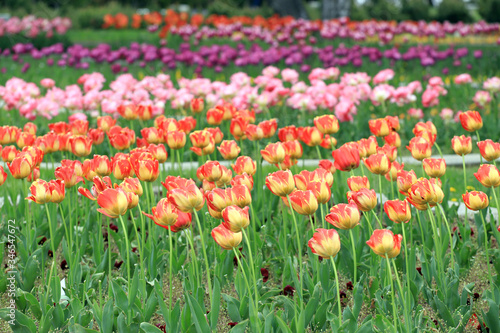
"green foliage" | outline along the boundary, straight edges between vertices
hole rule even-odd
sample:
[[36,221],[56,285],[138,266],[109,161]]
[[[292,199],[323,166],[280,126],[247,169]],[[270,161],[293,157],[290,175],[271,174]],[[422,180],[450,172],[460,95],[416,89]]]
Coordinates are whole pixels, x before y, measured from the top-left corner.
[[479,13],[484,20],[488,22],[498,22],[500,18],[499,16],[500,10],[500,0],[480,0],[479,3]]
[[252,17],[259,16],[269,17],[273,14],[273,10],[267,6],[258,7],[258,8],[241,7],[240,1],[236,0],[215,0],[209,4],[207,8],[209,14],[225,15],[230,16],[247,16]]
[[423,20],[428,21],[430,18],[429,6],[427,1],[421,0],[407,0],[402,3],[402,7],[401,12],[402,18],[416,21]]
[[400,11],[398,7],[397,7],[395,3],[389,0],[370,0],[365,6],[366,10],[369,14],[369,18],[383,20],[400,20]]
[[461,0],[443,0],[439,5],[436,19],[441,22],[448,21],[454,23],[461,21],[466,22],[471,22],[471,16],[469,15],[469,11],[466,7],[464,2]]

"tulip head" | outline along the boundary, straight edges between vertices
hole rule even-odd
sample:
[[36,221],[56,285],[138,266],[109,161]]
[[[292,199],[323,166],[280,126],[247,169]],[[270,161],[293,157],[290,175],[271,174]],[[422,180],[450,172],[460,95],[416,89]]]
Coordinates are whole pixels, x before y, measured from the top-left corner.
[[478,172],[474,173],[474,175],[479,182],[484,186],[489,188],[491,187],[495,187],[493,188],[500,186],[500,173],[498,169],[493,165],[489,164],[484,164],[479,167]]
[[482,128],[483,127],[483,123],[482,118],[479,112],[475,111],[470,111],[470,110],[460,114],[459,117],[462,126],[466,131],[470,132],[474,132]]
[[344,230],[351,229],[358,225],[361,218],[360,212],[355,203],[344,204],[342,203],[336,205],[330,209],[330,214],[326,215],[325,220],[329,223],[338,228]]
[[470,192],[467,192],[461,196],[464,202],[468,209],[475,211],[481,210],[486,208],[489,204],[489,199],[487,195],[483,192],[479,191],[474,191]]
[[216,243],[224,249],[227,250],[231,250],[239,246],[242,240],[242,233],[240,232],[235,233],[225,227],[222,224],[212,230],[211,234]]
[[308,241],[308,245],[311,249],[311,251],[324,259],[329,259],[336,256],[339,251],[341,246],[340,241],[339,235],[335,229],[326,229],[318,228],[313,235],[313,237]]
[[249,206],[241,208],[235,205],[230,205],[222,210],[222,216],[224,220],[223,225],[228,229],[235,233],[239,232],[243,229],[246,229],[250,223],[249,214]]
[[402,201],[398,199],[394,200],[387,200],[384,204],[384,210],[390,220],[396,223],[407,223],[411,218],[411,209],[409,204],[406,199]]
[[295,183],[294,178],[290,170],[284,171],[277,171],[268,175],[266,178],[266,185],[271,192],[277,196],[284,197],[291,193],[295,188]]
[[394,235],[391,230],[383,229],[376,229],[373,233],[369,240],[365,243],[372,249],[374,253],[382,257],[393,258],[399,255],[401,248],[401,244],[402,236],[398,234],[399,235]]

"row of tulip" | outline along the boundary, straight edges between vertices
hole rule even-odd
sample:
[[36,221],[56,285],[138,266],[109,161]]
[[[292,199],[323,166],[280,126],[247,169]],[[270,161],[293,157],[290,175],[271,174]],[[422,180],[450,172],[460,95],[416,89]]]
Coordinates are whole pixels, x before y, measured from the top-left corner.
[[[101,331],[155,331],[150,321],[157,307],[165,322],[164,331],[217,331],[221,306],[221,290],[227,284],[237,292],[222,295],[234,329],[301,331],[305,329],[355,332],[365,326],[393,332],[412,332],[422,327],[443,329],[477,326],[477,330],[500,328],[499,269],[493,258],[498,258],[499,224],[489,208],[490,193],[499,208],[497,190],[500,185],[500,173],[494,161],[500,157],[500,144],[491,140],[478,140],[483,123],[480,113],[471,110],[458,115],[464,131],[476,134],[480,156],[490,163],[481,164],[474,176],[487,192],[475,191],[463,193],[463,202],[468,210],[479,211],[473,230],[468,215],[461,221],[447,204],[446,165],[444,159],[430,158],[439,131],[432,122],[417,122],[407,148],[415,159],[422,162],[422,178],[398,161],[400,119],[389,116],[368,121],[372,137],[337,146],[334,137],[343,126],[334,115],[317,115],[312,126],[298,128],[294,126],[279,127],[276,119],[264,119],[255,126],[256,114],[228,103],[206,108],[202,99],[192,99],[188,104],[194,115],[176,119],[160,115],[153,119],[153,107],[122,105],[116,108],[121,126],[110,116],[98,117],[95,129],[78,115],[66,121],[48,124],[50,132],[38,137],[36,124],[1,127],[1,144],[16,143],[21,150],[3,148],[10,174],[0,172],[9,214],[18,217],[23,208],[27,217],[18,240],[21,261],[17,277],[22,295],[37,293],[41,298],[25,302],[42,328],[89,327],[92,317]],[[461,298],[457,297],[461,272],[471,270],[471,259],[478,250],[486,257],[487,282],[476,299],[468,282]],[[332,152],[333,160],[322,160],[314,171],[298,169],[303,153],[302,143],[319,149],[319,145]],[[54,264],[57,257],[63,257],[68,268],[66,289],[70,300],[61,298]],[[463,158],[472,151],[472,138],[461,135],[451,139],[452,150]],[[189,150],[198,155],[197,182],[186,175],[180,163],[194,158]],[[30,188],[22,181],[27,198],[45,209],[16,200],[21,178],[32,182]],[[61,156],[61,161],[42,177],[41,161]],[[119,256],[126,263],[121,272],[125,279],[114,277],[113,260]],[[346,304],[341,294],[346,295],[340,281],[353,290],[353,303]],[[28,269],[41,272],[41,288],[33,290],[36,274],[28,275]],[[215,145],[223,159],[235,161],[229,169],[216,160]],[[360,318],[362,304],[372,304],[373,313]],[[490,310],[479,313],[473,302],[487,302]],[[426,313],[420,297],[435,310],[433,319]],[[69,319],[84,308],[94,314]],[[179,279],[183,279],[182,294],[174,296]],[[35,327],[32,318],[20,316],[28,327]],[[279,288],[265,285],[270,274]],[[48,273],[45,266],[50,252],[53,257]],[[170,156],[172,167],[167,175],[165,165]],[[52,312],[35,311],[53,304]],[[85,179],[93,186],[76,188]],[[467,169],[463,164],[464,182],[467,190]],[[253,148],[243,145],[244,138],[253,142]],[[140,125],[141,138],[136,138],[135,126]],[[94,150],[101,153],[81,161]],[[235,140],[222,140],[229,132]],[[102,292],[108,292],[108,301],[103,301]],[[153,186],[160,179],[164,189]],[[113,186],[110,175],[121,183]],[[378,182],[378,194],[370,187]],[[83,305],[85,297],[95,300]],[[109,147],[101,145],[107,136]],[[234,273],[233,260],[240,272]],[[273,166],[264,167],[262,159]],[[164,272],[169,278],[161,283]],[[378,140],[386,144],[378,148]],[[480,237],[472,237],[474,229]],[[164,294],[161,284],[168,286]],[[226,251],[217,251],[216,244]]]
[[364,21],[353,21],[346,17],[334,20],[308,20],[274,16],[266,19],[258,16],[254,18],[238,16],[229,18],[221,15],[211,15],[205,18],[200,14],[177,13],[169,9],[164,16],[157,12],[142,15],[134,14],[130,19],[122,13],[113,16],[109,14],[104,17],[103,28],[123,29],[128,27],[136,29],[146,26],[149,31],[154,32],[161,29],[159,34],[161,38],[171,35],[179,35],[187,42],[193,37],[196,42],[208,38],[215,38],[226,37],[238,40],[242,38],[253,40],[257,39],[270,43],[278,43],[285,42],[293,45],[298,40],[307,40],[314,44],[317,38],[328,40],[337,39],[351,39],[357,41],[379,41],[383,43],[388,43],[398,36],[403,36],[407,42],[412,37],[432,37],[436,40],[457,34],[462,37],[492,35],[498,38],[499,23],[487,23],[483,21],[471,24],[467,24],[463,22],[453,23],[447,22],[403,21],[399,22],[370,20]]
[[32,15],[29,15],[22,18],[18,17],[11,17],[7,19],[3,18],[0,18],[0,37],[17,35],[22,34],[29,38],[33,38],[43,34],[48,38],[53,36],[54,32],[60,35],[64,35],[71,26],[71,19],[64,17],[56,17],[52,19],[43,18]]
[[197,48],[185,43],[181,44],[178,49],[165,47],[166,43],[162,46],[134,43],[128,47],[124,46],[114,51],[110,45],[102,43],[94,47],[88,47],[78,44],[73,45],[65,49],[62,44],[56,44],[38,49],[31,44],[23,44],[19,43],[3,50],[0,55],[4,59],[10,59],[23,65],[23,72],[28,70],[32,61],[37,63],[43,59],[50,66],[56,65],[60,67],[73,67],[79,69],[87,69],[92,64],[106,63],[111,65],[113,72],[117,73],[128,70],[128,66],[137,65],[141,67],[145,67],[150,64],[161,64],[171,70],[181,66],[193,66],[199,74],[203,68],[213,68],[218,72],[231,66],[241,67],[248,66],[263,66],[274,65],[297,66],[304,72],[310,71],[310,64],[315,63],[326,68],[334,66],[349,66],[360,67],[364,64],[388,62],[393,66],[397,64],[418,64],[423,67],[431,67],[442,62],[450,62],[450,66],[457,67],[466,65],[470,67],[483,57],[483,50],[464,47],[457,48],[452,45],[443,50],[431,45],[414,46],[404,49],[356,45],[349,47],[342,44],[335,48],[330,45],[319,47],[296,44],[288,46],[272,46],[265,48],[258,44],[232,46],[227,44],[221,45],[203,45]]

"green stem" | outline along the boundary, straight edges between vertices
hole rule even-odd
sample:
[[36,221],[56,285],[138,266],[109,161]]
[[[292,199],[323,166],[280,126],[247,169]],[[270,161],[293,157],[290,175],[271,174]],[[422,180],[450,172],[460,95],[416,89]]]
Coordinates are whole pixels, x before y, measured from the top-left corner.
[[387,262],[387,268],[389,275],[388,277],[390,282],[391,288],[392,300],[393,314],[394,326],[396,330],[396,332],[398,331],[397,328],[398,327],[397,323],[398,319],[397,314],[395,302],[395,294],[394,289],[392,272],[390,262],[389,264],[389,259],[386,253],[385,255]]
[[497,195],[495,191],[495,189],[493,186],[492,190],[496,206],[498,212],[500,212],[500,207]]
[[236,257],[238,263],[238,267],[239,267],[242,274],[243,275],[249,297],[249,300],[254,311],[254,314],[258,320],[258,311],[256,306],[251,296],[251,289],[249,284],[248,279],[244,270],[244,268],[240,259],[241,254],[237,248],[233,248],[233,251]]
[[373,210],[371,210],[371,211],[373,215],[377,221],[381,229],[383,229],[383,226],[380,219],[379,218]]
[[179,175],[182,176],[182,168],[180,155],[180,151],[178,149],[176,152],[178,165],[179,167]]
[[[465,159],[465,155],[462,154],[463,173],[464,183],[464,191],[466,194],[467,190],[467,183],[466,170]],[[468,209],[466,205],[465,208],[465,216],[464,227],[467,228],[468,220]]]
[[[140,263],[140,268],[142,277],[142,281],[144,284],[144,291],[145,293],[146,292],[145,287],[145,273],[144,262],[143,247],[141,246],[140,239],[135,220],[135,219],[131,210],[130,214],[133,225],[133,227],[135,231],[137,242],[137,247],[139,251]],[[148,294],[144,293],[144,295]]]
[[169,245],[169,295],[169,308],[172,312],[172,301],[173,295],[172,297],[173,283],[172,275],[173,257],[173,250],[172,235],[171,226],[168,227]]
[[[30,205],[29,201],[25,201],[25,215],[27,219],[27,227],[26,229],[27,233],[26,235],[28,248],[31,248],[31,232],[32,228],[31,223],[31,216],[29,206]],[[30,194],[26,178],[21,181],[23,182],[24,192],[27,195],[24,197],[28,197]]]
[[334,270],[334,274],[336,283],[337,301],[338,306],[339,326],[341,325],[342,321],[342,312],[340,294],[340,287],[337,270],[335,262],[333,255],[330,259]]
[[[127,292],[129,305],[130,303],[131,305],[131,301],[130,297],[131,293],[130,286],[131,281],[130,270],[130,253],[129,246],[130,246],[128,238],[128,233],[124,222],[122,216],[118,216],[121,223],[124,235],[125,241],[126,250],[127,270],[127,275],[128,281],[127,279],[128,288]],[[131,320],[131,306],[130,306],[128,315],[127,316],[127,322],[130,326]]]
[[108,217],[107,233],[108,231],[108,297],[111,298],[112,296],[112,286],[111,282],[112,280],[112,266],[111,259],[112,261],[111,248],[111,241],[112,239],[111,234],[111,230],[110,225],[111,221]]
[[322,159],[321,152],[318,145],[315,146],[316,148],[319,160],[321,160]]
[[324,211],[323,204],[319,203],[321,215],[322,221],[322,227],[325,228],[326,228],[326,224]]
[[[478,130],[476,130],[477,140],[477,142],[480,142],[481,141],[480,138]],[[483,161],[481,153],[480,156],[480,163],[483,164]]]
[[[406,299],[410,299],[409,298],[410,293],[405,296],[403,291],[402,284],[399,277],[396,265],[394,259],[392,262],[395,273],[396,279],[399,288],[400,294],[400,298],[401,296],[404,305],[405,319],[405,324],[408,325],[407,331],[411,333],[411,326],[410,328],[411,323],[411,319],[408,311],[409,309],[407,304]],[[409,286],[408,288],[408,293],[409,291]]]
[[380,209],[380,217],[379,222],[381,226],[383,224],[380,222],[383,218],[383,206],[382,189],[382,175],[380,174],[378,175],[379,185],[379,193],[380,203],[379,201]]
[[439,155],[440,155],[441,159],[443,159],[443,155],[441,150],[438,144],[436,143],[434,143],[434,145],[438,151]]
[[[407,290],[405,298],[405,305],[408,317],[406,318],[407,324],[409,328],[408,332],[411,332],[411,320],[409,317],[409,313],[411,305],[410,306],[411,298],[410,299],[411,291],[410,287],[409,260],[409,255],[406,236],[405,229],[405,224],[402,224],[402,230],[404,246],[405,255],[406,273],[406,286]],[[403,295],[402,291],[401,284],[398,277],[398,282],[400,285],[401,292]],[[393,262],[394,266],[395,266],[394,260]],[[397,272],[396,267],[395,268],[396,273]]]
[[204,239],[203,230],[201,227],[200,219],[199,218],[196,210],[192,210],[196,218],[197,226],[199,230],[200,234],[200,240],[203,254],[205,263],[207,280],[209,296],[210,301],[210,305],[212,305],[212,290],[210,272],[210,268],[207,256],[205,244]]
[[356,284],[357,280],[357,259],[356,255],[354,238],[352,229],[349,229],[350,236],[351,240],[352,252],[354,265],[353,278],[353,283]]
[[485,220],[484,221],[484,217],[481,211],[479,211],[479,212],[483,226],[484,231],[485,243],[485,252],[488,269],[488,273],[490,281],[490,285],[493,286],[493,282],[491,269],[489,257],[488,244],[488,237]]
[[451,259],[451,263],[452,269],[455,269],[454,260],[454,259],[453,238],[449,224],[445,213],[443,208],[442,208],[441,204],[436,205],[438,206],[445,222],[450,239],[450,247]]
[[301,311],[303,308],[303,295],[302,280],[303,276],[302,253],[301,239],[299,230],[297,222],[291,202],[289,195],[286,195],[287,198],[293,219],[295,231],[296,231],[296,237],[298,250],[299,274],[299,287],[301,303],[300,305]]
[[427,210],[428,214],[431,224],[434,236],[434,238],[436,241],[436,254],[438,265],[438,269],[442,271],[443,272],[444,271],[444,267],[442,262],[441,249],[441,238],[438,232],[432,215],[431,208],[429,204],[427,204],[428,208]]
[[55,262],[56,258],[56,250],[54,240],[55,242],[54,236],[55,236],[53,231],[51,219],[49,209],[49,207],[46,203],[45,208],[47,215],[49,227],[50,236],[52,252],[53,252],[53,259]]
[[255,304],[259,304],[259,293],[257,283],[257,276],[255,271],[255,267],[253,257],[251,245],[247,234],[245,229],[241,230],[248,248],[250,262],[251,272],[253,279],[254,286],[255,292]]
[[[68,261],[69,267],[72,268],[72,261],[73,263],[72,256],[72,245],[70,242],[68,230],[67,226],[65,221],[64,214],[61,204],[58,204],[61,215],[62,220],[65,231],[65,234],[66,240],[68,244],[68,251],[70,255],[69,254]],[[69,273],[68,276],[69,283],[71,286],[71,276]]]
[[192,240],[193,235],[192,232],[193,232],[191,228],[189,229],[189,233],[185,233],[187,234],[187,237],[186,237],[189,243],[192,260],[192,264],[193,264],[196,277],[196,279],[199,285],[201,285],[200,276],[198,271],[198,267],[195,249],[193,239]]

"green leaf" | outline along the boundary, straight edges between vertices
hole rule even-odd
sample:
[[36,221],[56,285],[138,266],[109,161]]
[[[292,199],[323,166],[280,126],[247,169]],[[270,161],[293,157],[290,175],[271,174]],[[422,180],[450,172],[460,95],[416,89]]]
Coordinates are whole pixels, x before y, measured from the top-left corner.
[[212,330],[215,331],[217,327],[217,323],[220,311],[220,284],[218,279],[216,278],[214,281],[212,304],[210,315],[210,322]]
[[194,319],[194,323],[198,332],[211,332],[210,328],[207,323],[206,319],[201,307],[193,296],[188,294],[186,297],[186,299],[188,303],[191,310],[193,319]]
[[146,333],[162,333],[162,331],[155,326],[146,322],[142,322],[140,325],[140,328]]
[[14,308],[12,313],[11,310],[12,309],[4,308],[0,310],[0,318],[1,318],[9,323],[11,328],[13,332],[26,333],[36,333],[37,329],[34,322],[28,317],[24,314],[20,312],[15,309]]
[[280,328],[282,332],[292,333],[292,331],[291,330],[283,320],[283,319],[278,316],[275,317],[275,318],[277,321]]
[[99,331],[86,328],[77,323],[75,323],[69,327],[69,332],[72,333],[99,333]]
[[128,300],[126,295],[122,288],[114,281],[112,283],[112,288],[115,300],[116,300],[116,304],[120,310],[121,309],[124,313],[127,313],[128,309]]
[[245,333],[248,325],[248,319],[245,320],[239,323],[230,330],[231,333]]
[[240,322],[242,319],[239,310],[240,302],[236,299],[233,297],[226,294],[222,294],[223,299],[225,300],[227,305],[227,309],[230,319],[234,322]]
[[489,299],[488,298],[489,310],[485,315],[483,311],[483,315],[484,321],[485,321],[487,326],[490,330],[490,332],[500,332],[500,319],[499,315],[500,307],[493,300]]
[[102,321],[102,325],[100,328],[102,333],[111,333],[113,329],[114,320],[113,305],[113,299],[109,299],[104,306],[103,310]]
[[[321,284],[319,281],[314,288],[313,295],[311,299],[309,301],[305,309],[304,310],[304,328],[306,328],[309,324],[314,314],[317,310],[318,304],[319,306],[320,296]],[[301,327],[303,326],[298,326]]]

